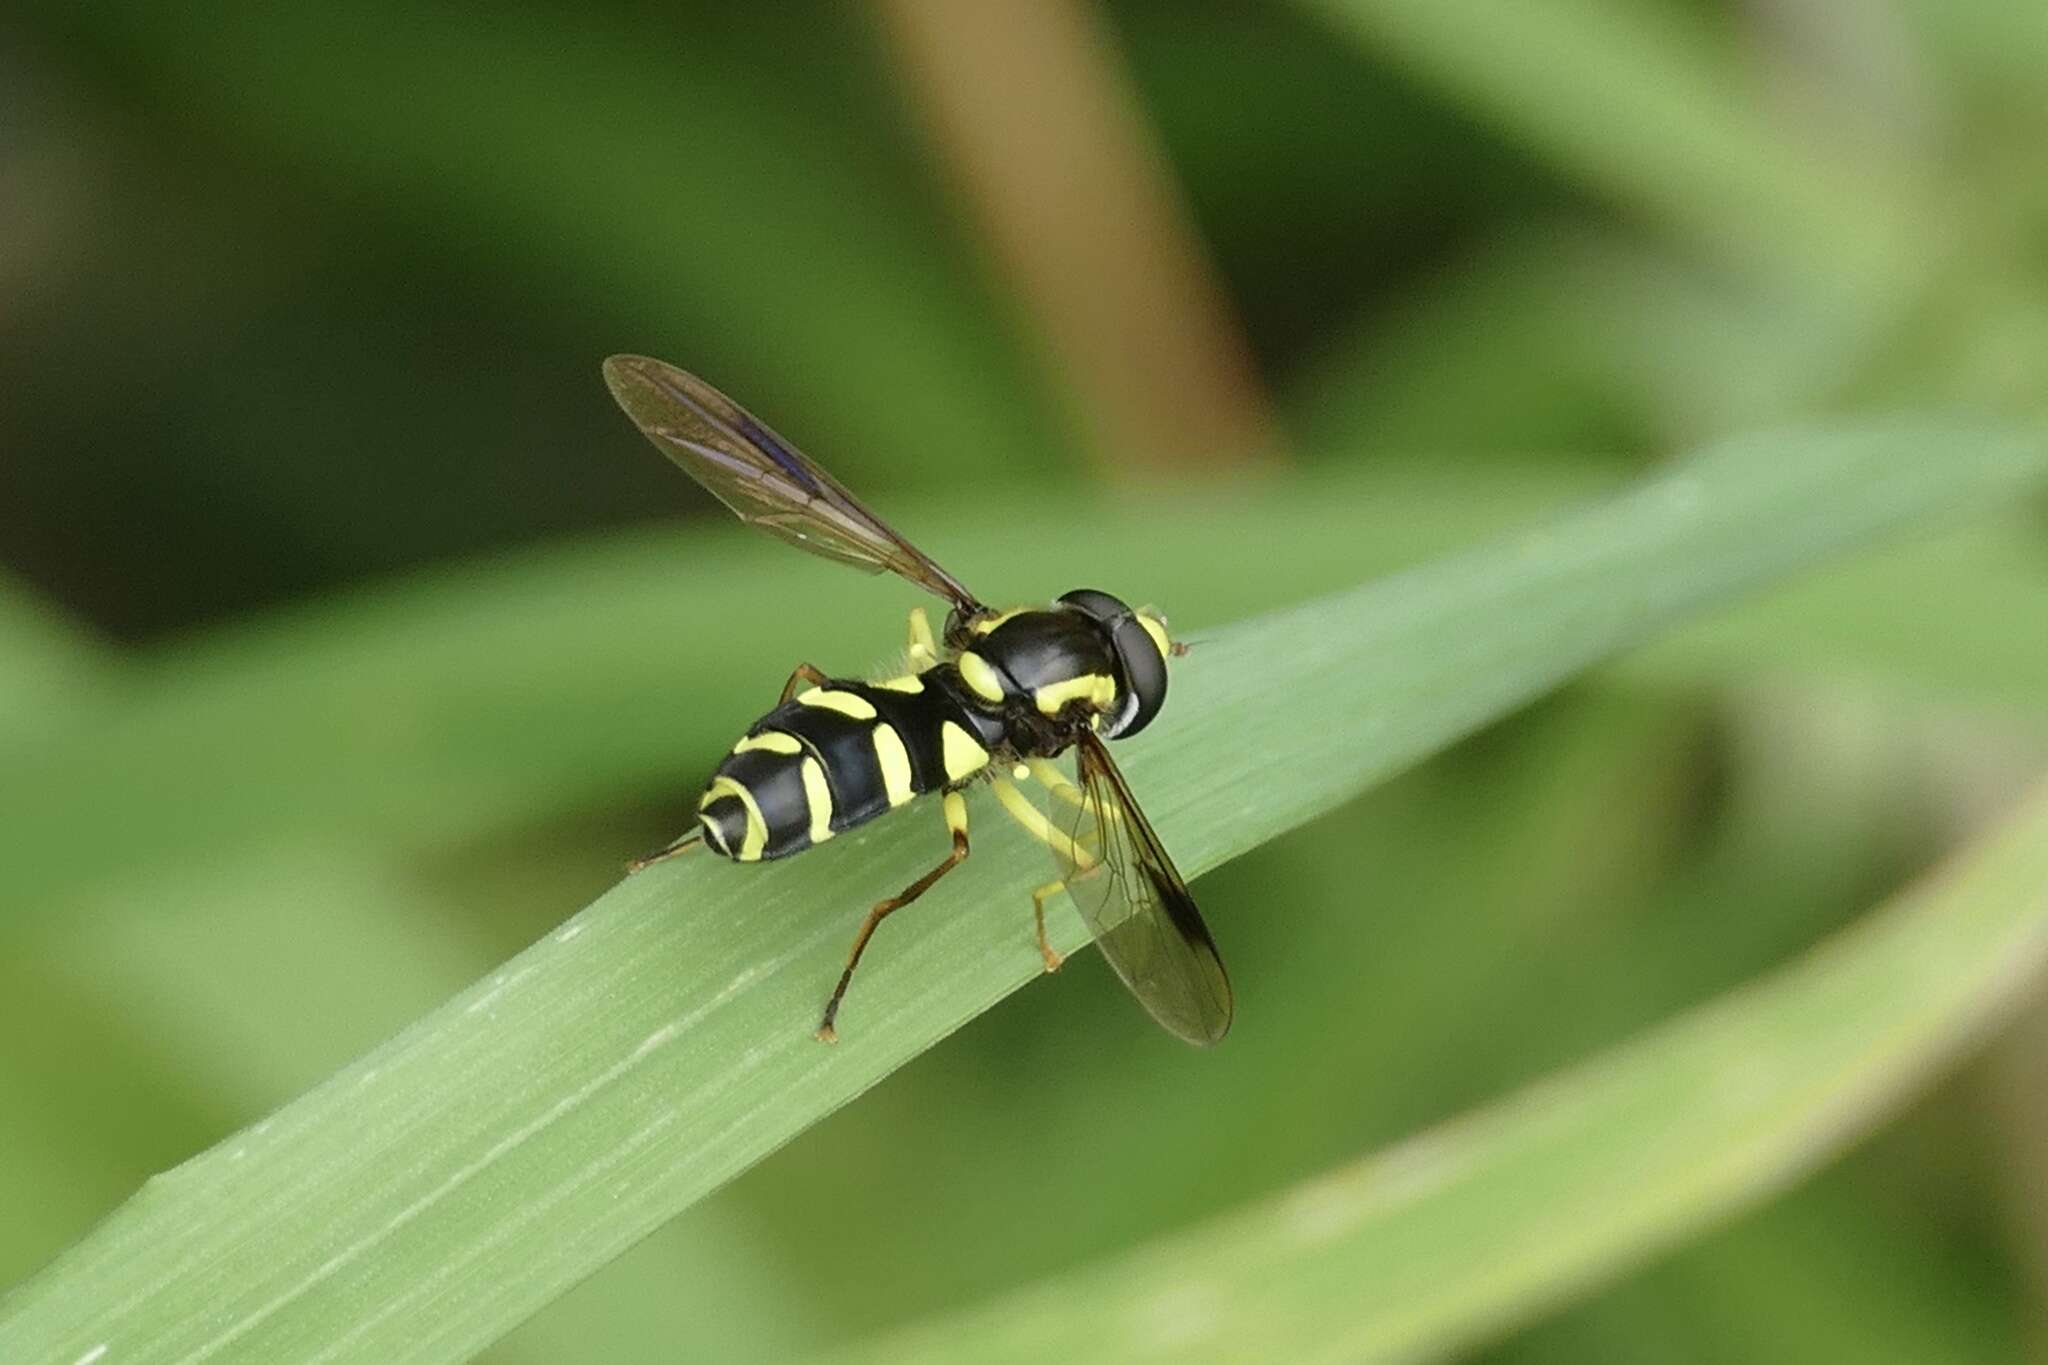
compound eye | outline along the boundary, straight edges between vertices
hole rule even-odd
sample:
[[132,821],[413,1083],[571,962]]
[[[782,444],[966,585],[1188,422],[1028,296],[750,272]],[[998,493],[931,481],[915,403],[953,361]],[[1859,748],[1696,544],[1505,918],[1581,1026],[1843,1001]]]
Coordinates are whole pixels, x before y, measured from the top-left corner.
[[1132,615],[1131,609],[1118,598],[1097,590],[1083,589],[1069,592],[1061,596],[1057,601],[1074,608],[1086,615],[1105,624],[1113,623],[1120,618]]
[[1118,622],[1112,636],[1132,705],[1127,707],[1110,737],[1121,738],[1136,734],[1146,726],[1163,704],[1167,690],[1168,676],[1164,652],[1141,617],[1132,614]]

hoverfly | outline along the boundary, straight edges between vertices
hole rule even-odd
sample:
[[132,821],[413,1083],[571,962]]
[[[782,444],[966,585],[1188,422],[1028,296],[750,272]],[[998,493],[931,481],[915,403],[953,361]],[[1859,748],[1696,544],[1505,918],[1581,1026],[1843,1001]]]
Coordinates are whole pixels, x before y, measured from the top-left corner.
[[1005,811],[1051,850],[1060,876],[1032,892],[1038,944],[1048,972],[1062,961],[1045,936],[1045,901],[1063,888],[1073,898],[1101,949],[1130,991],[1163,1027],[1193,1044],[1217,1042],[1231,1024],[1234,998],[1217,949],[1180,874],[1132,795],[1105,742],[1140,732],[1158,711],[1167,691],[1167,661],[1187,648],[1170,640],[1164,617],[1093,589],[1069,592],[1050,605],[993,609],[856,499],[842,484],[715,387],[673,366],[644,357],[614,356],[603,367],[612,395],[654,446],[748,523],[800,548],[871,573],[889,570],[950,604],[942,632],[935,637],[922,607],[910,613],[907,666],[900,675],[874,680],[831,679],[807,662],[795,667],[776,706],[747,730],[720,764],[701,796],[695,828],[634,864],[634,871],[700,844],[740,864],[791,856],[927,794],[939,793],[952,848],[934,868],[866,913],[816,1034],[833,1042],[837,1012],[863,952],[880,921],[922,895],[969,855],[965,789],[986,782]]

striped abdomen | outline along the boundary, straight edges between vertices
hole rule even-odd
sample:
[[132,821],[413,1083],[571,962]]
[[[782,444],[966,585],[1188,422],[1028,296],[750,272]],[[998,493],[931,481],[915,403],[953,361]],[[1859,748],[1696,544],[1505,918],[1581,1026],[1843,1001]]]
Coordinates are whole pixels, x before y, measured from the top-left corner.
[[1001,717],[984,713],[968,701],[953,664],[940,664],[924,673],[875,683],[835,680],[797,695],[761,719],[724,759],[700,801],[700,818],[709,847],[740,862],[791,855],[926,794],[970,779],[984,767],[1004,735]]

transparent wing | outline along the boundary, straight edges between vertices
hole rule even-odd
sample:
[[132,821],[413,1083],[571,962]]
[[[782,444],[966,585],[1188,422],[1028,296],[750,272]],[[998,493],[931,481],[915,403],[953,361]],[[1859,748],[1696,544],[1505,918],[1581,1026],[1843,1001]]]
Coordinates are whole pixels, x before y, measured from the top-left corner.
[[1196,1045],[1213,1044],[1226,1034],[1233,1016],[1233,995],[1220,955],[1185,883],[1138,805],[1100,737],[1087,733],[1075,748],[1075,787],[1048,799],[1055,826],[1068,836],[1052,845],[1068,890],[1106,959],[1153,1018],[1170,1032]]
[[676,367],[646,357],[614,356],[604,362],[604,376],[617,402],[656,447],[748,523],[812,553],[871,572],[890,571],[971,612],[979,606],[974,596],[956,579],[862,505],[842,484],[715,387]]

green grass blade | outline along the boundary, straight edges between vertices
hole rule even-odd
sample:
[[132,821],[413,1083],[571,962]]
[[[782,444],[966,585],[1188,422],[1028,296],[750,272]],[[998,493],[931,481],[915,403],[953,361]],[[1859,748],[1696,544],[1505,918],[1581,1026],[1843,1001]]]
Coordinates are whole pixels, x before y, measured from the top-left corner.
[[1521,1095],[1219,1221],[837,1358],[844,1361],[1065,1362],[1408,1361],[1455,1351],[1781,1187],[1865,1130],[2031,993],[2048,961],[2048,791],[1934,878],[1793,965]]
[[[15,755],[0,790],[0,825],[14,841],[0,911],[54,913],[89,889],[118,897],[183,864],[247,856],[279,841],[346,836],[363,846],[413,856],[634,796],[688,801],[687,785],[753,715],[800,651],[832,672],[864,671],[897,642],[914,589],[840,571],[734,525],[698,522],[685,530],[547,550],[482,572],[472,565],[229,630],[151,654],[122,705]],[[1150,499],[1142,520],[1106,501],[1007,490],[1003,535],[988,533],[986,491],[889,509],[936,554],[994,597],[1041,600],[1072,587],[1069,567],[1171,611],[1176,626],[1200,635],[1209,625],[1411,565],[1548,514],[1614,482],[1548,466],[1517,474],[1437,470],[1273,482],[1265,488]],[[762,603],[803,603],[802,632]],[[1297,553],[1275,558],[1258,547],[1283,538]]]
[[[904,816],[781,867],[748,870],[699,857],[626,882],[499,971],[269,1119],[159,1178],[42,1275],[0,1302],[0,1359],[71,1361],[101,1348],[119,1361],[452,1361],[471,1353],[651,1230],[1039,973],[1020,890],[1043,874],[1044,854],[978,803],[974,856],[915,921],[885,932],[843,1015],[840,1047],[814,1044],[808,1030],[862,905],[927,868],[945,843],[935,817]],[[1127,752],[1129,776],[1187,871],[1196,874],[1280,833],[1661,627],[1931,514],[2012,496],[2048,472],[2048,441],[1916,420],[1841,432],[1785,432],[1729,443],[1600,506],[1424,569],[1209,633],[1176,677],[1173,706]],[[1078,948],[1079,924],[1061,916],[1055,941]],[[292,887],[279,880],[278,914],[292,914]],[[1232,907],[1212,907],[1227,946]]]
[[[687,800],[687,780],[760,706],[762,679],[784,676],[798,647],[831,671],[865,669],[896,624],[887,586],[817,564],[742,531],[704,528],[546,550],[481,572],[469,565],[162,650],[138,665],[119,706],[94,709],[91,724],[27,735],[0,787],[0,824],[13,838],[0,915],[58,912],[92,891],[146,902],[151,878],[188,864],[244,857],[280,840],[349,836],[363,846],[413,856],[630,798]],[[1012,494],[1012,536],[957,535],[932,547],[975,582],[1021,598],[1066,590],[1066,565],[1170,609],[1176,625],[1200,636],[1210,624],[1429,559],[1612,485],[1610,478],[1548,466],[1524,472],[1417,468],[1287,481],[1232,497],[1155,498],[1140,523],[1106,504]],[[1858,558],[1801,587],[1681,632],[1630,675],[1662,684],[1752,675],[1758,665],[1897,678],[1962,704],[2035,707],[2048,689],[2048,560],[2028,530],[2009,518]],[[979,501],[947,500],[904,508],[903,525],[977,527]],[[802,638],[758,602],[806,602]],[[704,582],[747,585],[746,593],[702,593]],[[1273,557],[1261,547],[1284,538],[1293,553]]]

